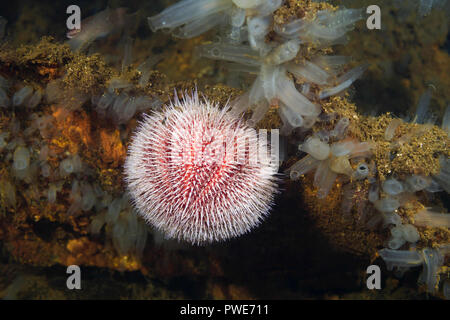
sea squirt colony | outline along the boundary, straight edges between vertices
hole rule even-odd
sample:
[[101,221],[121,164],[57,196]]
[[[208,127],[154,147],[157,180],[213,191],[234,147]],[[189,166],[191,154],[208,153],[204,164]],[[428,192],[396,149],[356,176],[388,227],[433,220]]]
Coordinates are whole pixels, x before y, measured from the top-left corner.
[[[150,57],[139,66],[138,77],[135,82],[125,80],[123,74],[119,73],[115,76],[110,76],[106,85],[98,87],[96,80],[82,88],[81,81],[74,81],[74,85],[67,85],[67,80],[79,77],[66,71],[62,77],[54,77],[49,81],[45,81],[43,86],[37,82],[23,82],[19,79],[0,76],[0,107],[5,111],[0,136],[0,148],[5,164],[11,163],[10,174],[4,174],[0,180],[0,190],[3,210],[16,210],[24,208],[18,192],[24,185],[29,187],[23,195],[27,200],[29,206],[38,206],[42,215],[39,219],[49,218],[53,220],[60,212],[60,204],[68,201],[67,210],[56,220],[67,221],[86,213],[95,213],[90,226],[85,230],[96,237],[104,227],[113,247],[120,255],[133,257],[131,261],[120,263],[120,268],[137,268],[133,259],[140,259],[147,240],[147,228],[130,206],[127,194],[119,195],[111,187],[111,181],[99,181],[98,165],[86,158],[93,153],[83,154],[92,145],[90,128],[85,115],[80,118],[78,114],[87,103],[101,117],[112,121],[116,126],[125,123],[139,112],[159,109],[162,104],[158,97],[146,94],[142,89],[136,94],[137,87],[142,88],[146,86],[156,57]],[[110,134],[104,130],[98,139],[103,140],[108,151],[101,151],[111,168],[119,165],[118,159],[126,154],[117,130]],[[62,51],[55,54],[75,62],[75,56],[63,47],[58,47]],[[45,46],[52,46],[47,38],[40,42]],[[98,68],[97,57],[92,59],[94,68]],[[40,203],[44,195],[48,204]],[[5,49],[5,59],[10,59]],[[84,61],[83,69],[90,63]],[[45,70],[51,71],[51,67],[45,66]],[[90,92],[86,88],[95,90]]]

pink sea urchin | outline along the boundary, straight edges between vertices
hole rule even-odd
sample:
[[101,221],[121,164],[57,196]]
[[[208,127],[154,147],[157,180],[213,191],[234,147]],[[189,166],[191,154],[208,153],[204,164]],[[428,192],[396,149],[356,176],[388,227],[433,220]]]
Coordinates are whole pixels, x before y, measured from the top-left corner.
[[[268,147],[257,136],[255,130],[247,126],[245,122],[232,116],[226,107],[221,109],[207,101],[200,101],[196,92],[192,97],[188,96],[165,107],[163,112],[147,115],[137,128],[129,148],[125,166],[125,177],[132,200],[138,212],[151,224],[162,231],[169,238],[175,238],[195,244],[202,244],[224,240],[244,234],[259,224],[270,210],[277,187],[276,182],[277,163],[264,156],[265,152],[260,152],[261,148]],[[258,152],[253,148],[258,144]],[[259,158],[255,162],[256,152]]]

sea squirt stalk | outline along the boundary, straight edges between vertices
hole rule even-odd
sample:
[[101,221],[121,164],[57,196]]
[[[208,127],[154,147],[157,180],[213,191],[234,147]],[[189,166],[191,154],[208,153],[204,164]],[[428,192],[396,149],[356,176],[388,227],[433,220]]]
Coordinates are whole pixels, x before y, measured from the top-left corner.
[[[147,115],[136,131],[129,148],[125,166],[125,175],[131,197],[138,212],[151,224],[162,231],[169,238],[175,238],[195,244],[202,244],[229,239],[246,233],[258,225],[269,212],[276,190],[276,174],[278,164],[259,152],[257,161],[252,161],[252,157],[256,155],[256,150],[251,148],[258,143],[256,131],[229,113],[227,107],[220,109],[206,100],[201,103],[196,92],[192,97],[187,96],[181,101],[176,100],[163,111]],[[266,144],[262,142],[258,147],[267,148]]]

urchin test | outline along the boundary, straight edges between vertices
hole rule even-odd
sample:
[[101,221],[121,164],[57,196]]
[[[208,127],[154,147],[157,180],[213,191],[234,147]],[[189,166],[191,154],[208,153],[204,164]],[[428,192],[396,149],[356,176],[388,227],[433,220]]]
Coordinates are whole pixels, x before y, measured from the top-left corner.
[[245,234],[260,224],[269,213],[273,205],[274,196],[277,192],[277,174],[279,162],[278,130],[272,130],[269,145],[266,130],[260,130],[259,134],[242,119],[232,114],[227,106],[221,108],[205,99],[201,102],[196,92],[191,96],[185,95],[181,101],[177,99],[161,111],[144,116],[144,120],[138,125],[128,149],[128,154],[125,164],[125,178],[133,204],[139,214],[149,223],[164,233],[167,238],[173,238],[199,245],[225,240]]

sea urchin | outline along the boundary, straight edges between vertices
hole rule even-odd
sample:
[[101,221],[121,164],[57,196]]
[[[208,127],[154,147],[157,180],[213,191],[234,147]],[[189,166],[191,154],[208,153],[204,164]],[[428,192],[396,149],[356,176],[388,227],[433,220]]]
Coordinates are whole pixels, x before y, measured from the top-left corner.
[[169,238],[175,238],[195,244],[203,244],[239,236],[249,231],[260,223],[270,210],[277,187],[276,178],[278,163],[274,163],[267,154],[267,146],[264,139],[258,139],[255,130],[230,114],[228,106],[221,109],[206,100],[200,101],[196,92],[191,96],[185,96],[181,101],[177,99],[161,112],[146,115],[138,127],[130,145],[125,165],[125,177],[134,206],[145,220],[160,230]]

